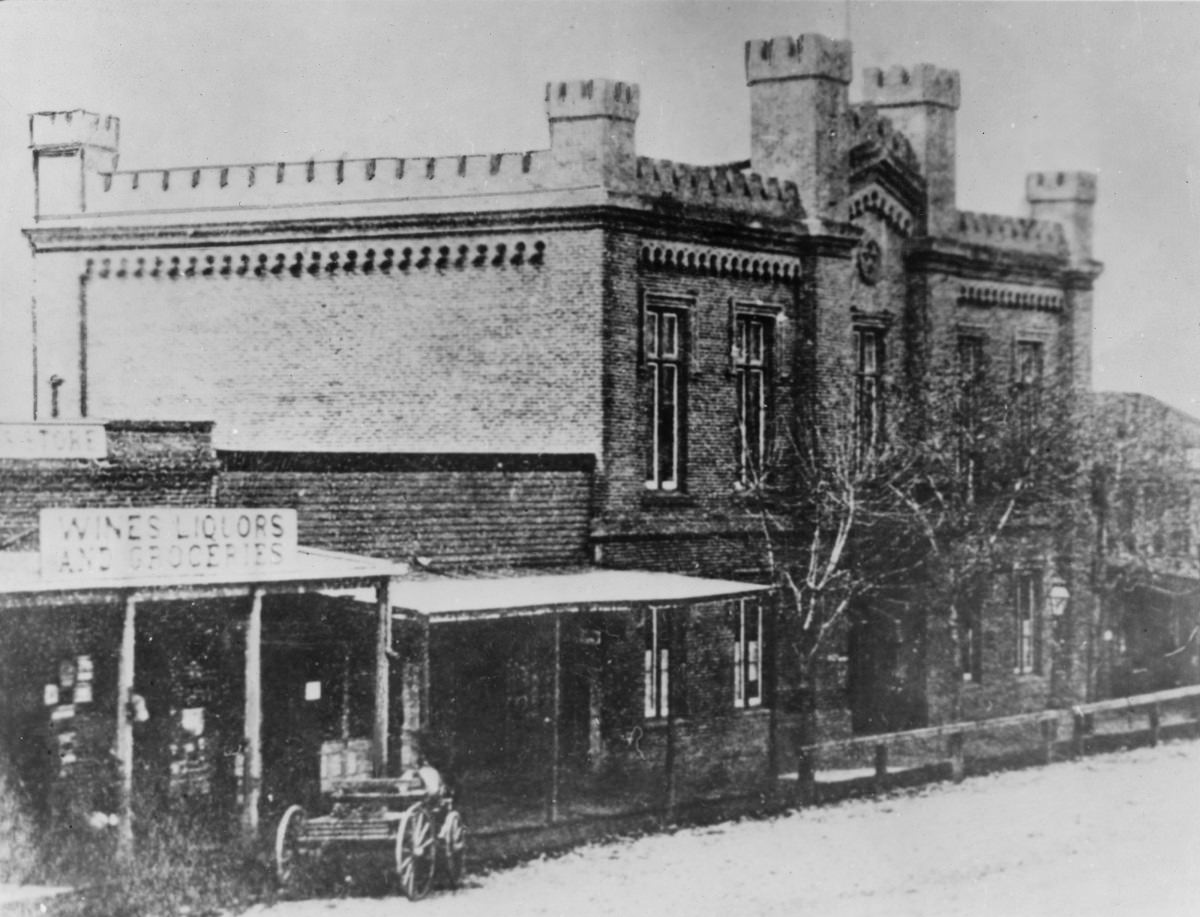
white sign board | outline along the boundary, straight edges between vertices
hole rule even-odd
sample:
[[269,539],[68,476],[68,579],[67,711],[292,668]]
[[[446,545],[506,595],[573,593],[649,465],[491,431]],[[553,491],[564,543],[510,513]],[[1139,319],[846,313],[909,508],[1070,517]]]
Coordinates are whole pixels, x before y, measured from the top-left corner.
[[107,457],[107,436],[103,424],[95,423],[0,423],[0,458],[35,459],[68,459],[73,458],[102,459]]
[[151,576],[207,577],[246,574],[295,566],[298,555],[296,510],[275,508],[215,509],[155,507],[147,508],[108,508],[42,509],[40,516],[40,546],[42,577],[125,578]]

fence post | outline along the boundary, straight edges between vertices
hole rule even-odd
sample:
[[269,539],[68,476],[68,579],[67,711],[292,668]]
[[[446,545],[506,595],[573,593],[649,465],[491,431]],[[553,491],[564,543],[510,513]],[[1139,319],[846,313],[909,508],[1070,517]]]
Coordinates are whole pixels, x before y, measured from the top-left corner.
[[1078,758],[1084,755],[1086,751],[1086,722],[1084,714],[1079,708],[1072,711],[1073,728],[1071,748],[1072,757]]
[[873,791],[877,795],[885,790],[888,770],[888,749],[886,744],[879,743],[874,746],[874,766],[875,770]]
[[957,730],[948,734],[948,750],[950,755],[952,780],[956,783],[961,783],[965,777],[965,761],[964,757],[965,733],[961,730]]
[[1160,737],[1161,717],[1161,706],[1159,701],[1155,701],[1150,707],[1149,712],[1150,744],[1152,748],[1159,744]]
[[1042,763],[1047,764],[1053,763],[1055,755],[1055,746],[1057,738],[1058,726],[1057,718],[1041,720],[1039,724],[1040,728],[1042,748]]
[[798,793],[801,804],[806,806],[816,804],[817,800],[815,772],[815,754],[812,749],[805,747],[800,750],[798,765]]

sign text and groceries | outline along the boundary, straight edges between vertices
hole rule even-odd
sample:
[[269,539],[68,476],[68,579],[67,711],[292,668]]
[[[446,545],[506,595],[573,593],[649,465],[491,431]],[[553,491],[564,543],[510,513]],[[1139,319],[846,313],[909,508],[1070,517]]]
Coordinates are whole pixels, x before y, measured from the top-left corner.
[[207,576],[258,572],[295,566],[298,557],[297,516],[294,509],[197,509],[163,507],[155,508],[116,508],[42,509],[40,517],[40,552],[43,577],[70,577]]
[[0,423],[0,458],[35,459],[67,459],[71,458],[102,459],[107,457],[107,439],[105,427],[97,423]]

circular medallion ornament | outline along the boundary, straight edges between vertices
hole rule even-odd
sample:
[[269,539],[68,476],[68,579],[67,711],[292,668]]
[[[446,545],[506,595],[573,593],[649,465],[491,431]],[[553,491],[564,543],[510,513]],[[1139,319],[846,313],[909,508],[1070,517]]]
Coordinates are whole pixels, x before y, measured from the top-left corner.
[[877,240],[872,237],[866,237],[860,245],[857,254],[857,268],[861,281],[868,285],[875,285],[880,278],[882,270],[882,250]]

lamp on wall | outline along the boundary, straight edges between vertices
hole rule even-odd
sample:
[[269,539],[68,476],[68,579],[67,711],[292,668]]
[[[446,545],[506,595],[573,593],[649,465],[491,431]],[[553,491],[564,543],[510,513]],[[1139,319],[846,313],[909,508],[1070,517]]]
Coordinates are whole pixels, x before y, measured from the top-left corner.
[[1056,575],[1052,578],[1047,594],[1048,602],[1048,609],[1052,618],[1056,619],[1061,618],[1065,612],[1071,596],[1070,592],[1065,583],[1061,578]]

